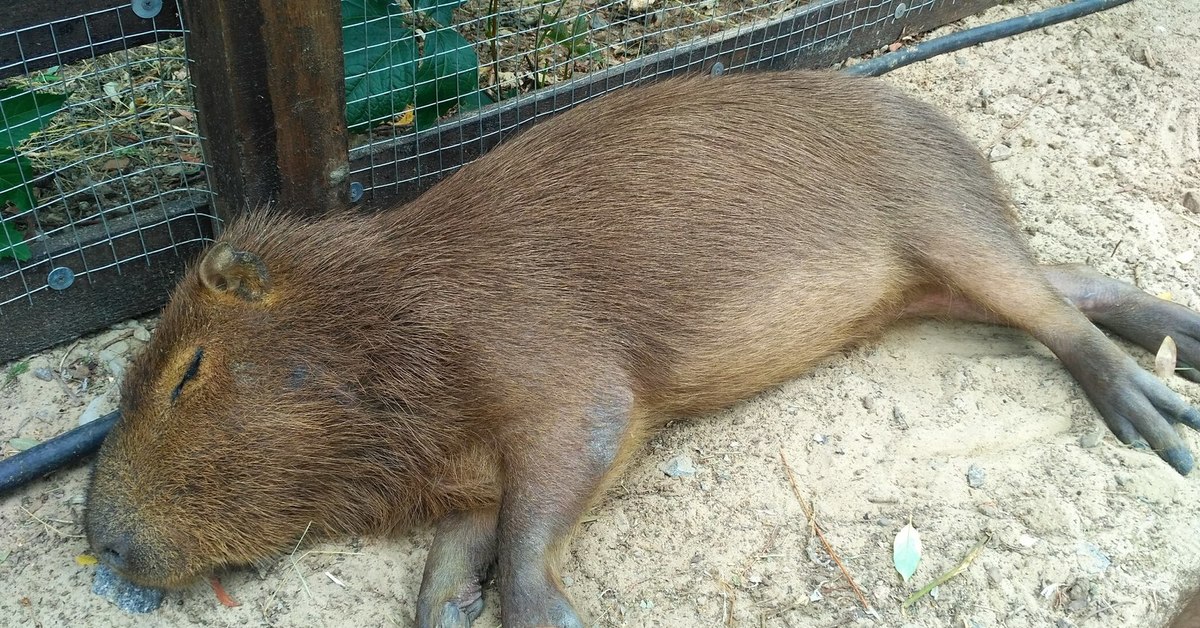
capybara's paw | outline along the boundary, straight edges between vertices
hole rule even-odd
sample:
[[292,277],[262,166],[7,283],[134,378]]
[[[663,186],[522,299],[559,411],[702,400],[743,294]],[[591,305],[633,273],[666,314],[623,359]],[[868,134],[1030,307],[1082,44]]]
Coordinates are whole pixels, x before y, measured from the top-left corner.
[[1200,431],[1200,411],[1191,406],[1155,376],[1131,363],[1123,374],[1110,380],[1110,385],[1098,389],[1093,400],[1109,426],[1121,441],[1134,446],[1150,448],[1181,474],[1187,474],[1194,468],[1194,456],[1175,430],[1174,424],[1180,423]]
[[458,594],[447,599],[431,600],[420,600],[418,604],[418,628],[469,628],[472,622],[479,617],[483,610],[484,604],[480,583],[469,583],[462,588]]

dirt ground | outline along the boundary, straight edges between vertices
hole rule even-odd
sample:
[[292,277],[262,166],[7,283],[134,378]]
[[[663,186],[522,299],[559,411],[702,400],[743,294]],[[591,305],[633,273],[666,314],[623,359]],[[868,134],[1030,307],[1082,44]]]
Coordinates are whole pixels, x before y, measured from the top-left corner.
[[[693,626],[1117,627],[1161,625],[1181,592],[1200,579],[1200,477],[1180,477],[1153,455],[1125,449],[1111,436],[1068,375],[1043,346],[1011,330],[964,324],[917,323],[896,329],[876,343],[831,360],[811,375],[720,414],[667,428],[587,519],[567,556],[566,588],[594,626]],[[891,74],[887,79],[945,108],[992,158],[1011,189],[1035,248],[1046,261],[1081,261],[1200,310],[1200,213],[1183,205],[1186,190],[1200,191],[1200,4],[1189,0],[1140,0],[1103,14],[932,60]],[[222,575],[224,587],[242,606],[224,608],[206,585],[168,595],[161,609],[149,615],[128,615],[89,591],[95,568],[75,560],[86,551],[80,528],[86,472],[78,468],[54,475],[0,501],[0,624],[31,626],[411,626],[428,528],[390,540],[366,538],[326,544],[261,568]],[[115,404],[114,375],[153,328],[147,318],[4,367],[0,374],[0,456],[14,453],[10,439],[44,439],[75,425],[85,410],[106,411]],[[879,615],[869,618],[811,530],[779,460],[784,451],[805,497],[813,501],[828,540]],[[892,539],[909,520],[921,532],[925,555],[914,578],[904,584],[891,565]],[[980,539],[992,539],[964,571],[903,612],[904,598],[958,563]],[[1001,19],[1049,2],[1020,3],[991,10],[965,25]],[[678,456],[689,456],[697,470],[691,477],[669,478],[661,467]],[[1200,387],[1176,379],[1170,385],[1200,405]],[[498,626],[494,595],[478,627]],[[971,467],[983,470],[982,485],[968,485]],[[1200,452],[1200,435],[1187,433],[1186,442]],[[63,368],[67,378],[40,379]]]

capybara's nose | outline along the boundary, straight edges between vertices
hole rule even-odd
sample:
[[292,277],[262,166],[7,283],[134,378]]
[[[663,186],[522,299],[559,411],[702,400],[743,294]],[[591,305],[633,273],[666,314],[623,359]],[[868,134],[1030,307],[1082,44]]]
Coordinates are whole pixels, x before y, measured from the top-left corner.
[[99,559],[114,569],[125,572],[130,566],[133,547],[131,535],[127,533],[117,533],[99,538],[94,540],[96,551]]

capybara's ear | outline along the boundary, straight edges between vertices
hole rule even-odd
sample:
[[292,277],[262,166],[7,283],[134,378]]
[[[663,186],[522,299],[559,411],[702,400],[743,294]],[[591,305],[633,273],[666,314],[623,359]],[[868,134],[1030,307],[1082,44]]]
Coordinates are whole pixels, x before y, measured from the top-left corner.
[[204,286],[212,292],[230,294],[247,301],[258,301],[270,290],[270,280],[266,264],[256,255],[249,252],[236,250],[227,243],[221,242],[212,247],[205,255],[199,266],[199,277]]

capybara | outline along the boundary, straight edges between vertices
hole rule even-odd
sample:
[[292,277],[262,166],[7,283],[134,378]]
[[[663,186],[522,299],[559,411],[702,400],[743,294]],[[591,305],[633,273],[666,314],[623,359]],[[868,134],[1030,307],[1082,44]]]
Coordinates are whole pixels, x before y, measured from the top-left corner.
[[1200,589],[1191,592],[1182,598],[1183,604],[1181,608],[1171,621],[1167,628],[1200,628]]
[[1190,472],[1194,459],[1173,424],[1200,428],[1200,413],[1113,343],[1096,324],[1153,352],[1168,335],[1177,343],[1181,376],[1200,379],[1200,314],[1080,266],[1038,266],[1027,249],[1005,194],[977,149],[937,110],[878,81],[823,72],[789,71],[679,78],[614,92],[530,128],[454,174],[411,203],[374,213],[344,211],[314,220],[266,209],[234,221],[178,284],[151,342],[130,368],[122,388],[121,418],[99,452],[89,494],[86,533],[99,557],[127,578],[144,585],[181,586],[218,568],[248,564],[290,549],[305,530],[327,536],[388,532],[419,521],[439,519],[417,600],[419,626],[468,626],[482,608],[481,581],[494,565],[504,627],[582,625],[563,589],[555,565],[583,511],[654,429],[670,419],[712,412],[794,377],[836,351],[873,336],[898,319],[931,316],[993,322],[1026,330],[1059,357],[1120,441],[1150,448],[1181,473]]

